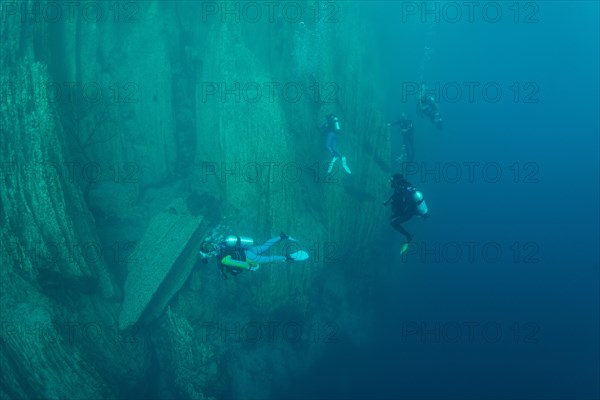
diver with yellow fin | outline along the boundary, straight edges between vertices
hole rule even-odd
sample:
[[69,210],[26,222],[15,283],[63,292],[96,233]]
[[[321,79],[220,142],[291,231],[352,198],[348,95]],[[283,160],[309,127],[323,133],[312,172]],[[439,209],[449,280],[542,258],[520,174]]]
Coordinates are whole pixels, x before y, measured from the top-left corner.
[[390,181],[391,187],[394,191],[393,195],[383,204],[386,206],[391,203],[392,207],[392,214],[390,221],[392,227],[401,233],[406,237],[406,242],[402,245],[401,254],[405,252],[408,247],[408,243],[412,241],[412,235],[402,227],[402,223],[406,222],[414,216],[419,216],[425,219],[429,217],[428,209],[422,193],[414,187],[404,178],[402,174],[394,174]]
[[281,233],[278,237],[273,238],[261,245],[255,245],[254,240],[250,238],[236,235],[230,235],[224,238],[217,243],[205,240],[199,253],[204,262],[210,258],[216,257],[223,279],[227,279],[227,274],[235,276],[247,270],[252,271],[258,270],[261,264],[283,262],[291,262],[307,260],[309,256],[307,252],[300,250],[282,256],[266,255],[270,248],[284,240],[292,242],[298,242],[284,233]]

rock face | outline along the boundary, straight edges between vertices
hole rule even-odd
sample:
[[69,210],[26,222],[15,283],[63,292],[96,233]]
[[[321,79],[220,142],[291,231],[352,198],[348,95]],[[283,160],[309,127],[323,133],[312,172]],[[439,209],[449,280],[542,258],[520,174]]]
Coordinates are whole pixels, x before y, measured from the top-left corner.
[[[49,32],[35,24],[22,24],[20,18],[6,18],[0,28],[2,98],[0,104],[0,147],[2,163],[2,189],[0,195],[0,246],[1,250],[0,287],[0,385],[3,398],[114,398],[127,384],[128,379],[139,379],[148,365],[148,348],[141,342],[124,348],[115,328],[116,304],[105,299],[114,299],[116,286],[107,267],[105,255],[100,247],[93,216],[84,199],[84,193],[72,174],[73,159],[69,154],[68,136],[64,129],[60,109],[41,91],[52,78],[48,71],[47,59],[40,41]],[[113,369],[125,371],[126,366],[129,372],[115,373]]]
[[[336,24],[318,18],[301,25],[279,17],[259,23],[223,21],[219,17],[198,23],[203,4],[148,1],[118,13],[118,21],[88,22],[79,11],[73,21],[23,23],[19,14],[8,13],[0,25],[1,132],[2,186],[0,197],[1,280],[0,396],[14,398],[112,398],[143,395],[144,382],[153,382],[165,397],[264,397],[271,393],[269,372],[285,383],[285,371],[306,369],[321,350],[318,344],[261,343],[250,352],[244,341],[231,343],[212,333],[208,342],[205,329],[244,323],[251,315],[266,321],[299,322],[306,314],[325,319],[352,314],[351,299],[368,290],[369,270],[361,267],[370,257],[368,248],[387,219],[381,201],[387,188],[389,138],[382,122],[377,76],[366,48],[368,34],[360,25],[360,9],[354,3],[336,2],[339,12]],[[310,254],[312,262],[293,266],[262,266],[258,272],[223,282],[211,264],[194,269],[201,238],[220,222],[259,242],[285,231],[296,237]],[[352,169],[352,176],[340,170],[325,174],[330,157],[317,126],[330,111],[339,115],[345,128],[338,142]],[[89,94],[55,99],[35,92],[35,87],[73,83],[101,88],[104,95],[92,102]],[[125,240],[136,244],[136,263],[125,265],[113,250]],[[27,1],[25,7],[45,9],[50,1]],[[122,331],[123,325],[142,321],[135,333]],[[314,11],[319,2],[300,3]],[[239,82],[238,94],[225,94]],[[297,368],[280,368],[282,364],[296,362]]]
[[36,288],[26,284],[20,276],[4,271],[1,276],[2,282],[2,351],[0,351],[0,363],[2,370],[0,385],[10,398],[34,398],[42,395],[47,398],[95,398],[100,395],[106,398],[115,397],[115,392],[105,382],[89,354],[82,353],[79,344],[81,337],[69,340],[68,328],[63,324],[56,322],[56,306],[36,292]]
[[191,272],[194,263],[186,262],[191,256],[197,254],[200,249],[201,239],[206,233],[206,226],[201,226],[202,218],[192,216],[177,210],[173,205],[169,208],[153,217],[139,244],[136,249],[128,270],[127,278],[125,282],[123,303],[119,318],[119,322],[121,327],[137,324],[144,313],[152,315],[160,314],[165,304],[175,292],[179,290]]

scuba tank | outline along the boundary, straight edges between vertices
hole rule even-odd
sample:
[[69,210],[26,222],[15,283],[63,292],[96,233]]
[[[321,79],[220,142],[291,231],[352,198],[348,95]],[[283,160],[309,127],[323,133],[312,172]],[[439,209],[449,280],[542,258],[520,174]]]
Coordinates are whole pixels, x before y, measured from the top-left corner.
[[340,132],[341,130],[340,122],[338,118],[334,116],[333,119],[334,126],[334,130],[337,132]]
[[230,248],[241,247],[245,247],[254,245],[254,241],[252,238],[240,236],[232,235],[230,235],[226,237],[224,242],[226,247]]
[[340,122],[338,117],[332,114],[329,114],[327,118],[329,128],[333,131],[337,133],[341,132],[341,127]]
[[415,204],[416,208],[416,214],[422,216],[426,215],[428,213],[428,209],[425,201],[422,192],[418,191],[419,190],[414,190],[413,195],[413,200]]
[[221,244],[221,251],[219,255],[219,263],[218,263],[222,279],[227,279],[227,272],[231,275],[235,276],[246,270],[245,263],[245,248],[254,245],[254,241],[252,238],[234,235],[228,235]]

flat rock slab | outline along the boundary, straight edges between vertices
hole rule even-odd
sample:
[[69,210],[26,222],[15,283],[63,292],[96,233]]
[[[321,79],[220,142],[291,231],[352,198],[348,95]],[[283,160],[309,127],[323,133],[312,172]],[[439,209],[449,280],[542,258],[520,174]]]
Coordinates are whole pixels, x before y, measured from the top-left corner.
[[[132,324],[136,324],[145,312],[150,312],[155,315],[163,310],[146,310],[151,303],[155,306],[163,307],[167,303],[169,298],[179,290],[191,272],[192,261],[187,259],[196,256],[193,247],[199,247],[199,241],[194,240],[204,233],[202,217],[178,213],[171,208],[153,217],[134,253],[133,260],[129,265],[124,291],[124,299],[119,319],[120,327],[124,329]],[[174,289],[173,284],[180,285]]]

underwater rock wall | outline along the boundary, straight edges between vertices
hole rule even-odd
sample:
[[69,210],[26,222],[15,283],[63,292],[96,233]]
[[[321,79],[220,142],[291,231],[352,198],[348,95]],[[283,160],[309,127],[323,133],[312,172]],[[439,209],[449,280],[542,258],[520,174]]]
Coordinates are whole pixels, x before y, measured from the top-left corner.
[[[375,95],[380,84],[366,60],[365,33],[357,22],[360,12],[356,6],[342,4],[338,23],[319,22],[304,26],[286,23],[268,24],[267,28],[250,24],[230,23],[214,24],[206,35],[206,55],[197,89],[198,152],[196,161],[199,167],[196,190],[220,193],[228,217],[236,221],[239,231],[260,241],[284,231],[292,233],[312,248],[332,244],[339,255],[351,255],[354,261],[368,259],[363,251],[382,224],[386,210],[380,205],[387,187],[389,140],[378,106],[382,102]],[[269,267],[269,283],[261,285],[255,296],[258,301],[271,301],[270,308],[284,302],[302,301],[302,296],[290,298],[289,290],[303,292],[323,265],[322,260],[316,260],[316,268],[301,269],[303,274]],[[354,174],[346,176],[339,163],[331,176],[326,173],[330,156],[324,146],[325,139],[318,127],[328,112],[339,114],[345,129],[339,140],[339,147],[348,158]],[[305,70],[298,72],[298,51],[302,54],[312,53]],[[283,87],[300,88],[301,96],[290,90],[286,97]],[[317,48],[298,50],[304,40]],[[269,29],[280,29],[275,35]]]
[[[314,231],[318,226],[311,216],[304,214],[301,200],[301,184],[288,183],[282,174],[283,166],[294,161],[294,168],[299,164],[295,156],[294,139],[288,127],[287,117],[278,100],[253,102],[239,101],[231,97],[222,101],[220,97],[198,102],[198,164],[200,165],[196,187],[198,191],[217,192],[222,199],[223,216],[235,221],[235,227],[240,233],[254,237],[257,242],[263,241],[283,231],[302,235]],[[207,58],[204,63],[200,92],[210,85],[232,85],[236,83],[258,83],[279,81],[273,75],[268,64],[264,63],[252,49],[254,40],[250,40],[239,24],[214,25],[208,36]],[[288,282],[274,280],[263,283],[266,299],[274,305],[290,300],[286,291]],[[265,273],[270,274],[275,269],[267,266]],[[293,278],[292,284],[298,284],[300,280]],[[258,295],[256,301],[263,301],[263,296]]]
[[[86,97],[65,106],[72,111],[65,116],[79,147],[74,151],[81,154],[85,162],[97,163],[104,169],[131,166],[129,170],[122,170],[119,177],[130,176],[128,183],[136,183],[140,185],[152,185],[165,182],[173,176],[176,162],[172,90],[172,75],[170,55],[166,43],[169,39],[164,33],[166,21],[159,6],[160,2],[150,1],[138,6],[140,12],[131,23],[118,23],[108,20],[96,24],[80,22],[76,29],[75,57],[72,63],[76,82],[91,86]],[[99,181],[115,181],[115,173],[100,176]],[[70,33],[63,32],[57,39],[61,40]],[[59,69],[56,73],[64,73],[64,69]]]
[[[12,330],[2,333],[0,394],[12,397],[76,398],[111,398],[134,392],[141,379],[157,379],[165,394],[195,399],[204,396],[269,396],[271,373],[285,381],[284,362],[309,368],[310,360],[319,356],[321,343],[300,347],[264,345],[250,350],[242,344],[208,343],[199,336],[206,321],[234,323],[256,315],[267,320],[307,316],[345,319],[340,324],[352,324],[351,298],[368,289],[368,249],[386,220],[381,202],[387,189],[389,139],[383,127],[376,69],[365,46],[367,32],[360,25],[360,7],[340,1],[337,23],[306,19],[303,25],[280,20],[264,24],[199,22],[200,4],[191,2],[184,8],[169,2],[150,1],[140,3],[138,24],[91,23],[78,20],[56,24],[23,24],[17,17],[1,24],[1,81],[30,85],[36,82],[77,82],[98,85],[105,94],[95,102],[63,97],[57,101],[23,99],[8,95],[1,101],[1,148],[4,166],[0,207],[2,250],[0,306],[2,322]],[[265,266],[234,281],[222,282],[213,264],[201,265],[154,324],[139,327],[137,340],[128,344],[118,320],[129,270],[106,253],[92,261],[79,251],[57,262],[47,262],[57,244],[90,243],[105,245],[122,237],[140,242],[153,216],[164,211],[173,198],[186,198],[194,220],[226,225],[261,242],[284,231],[299,239],[313,259],[307,264]],[[50,343],[20,330],[19,326],[95,322],[108,337],[94,341],[72,340],[63,328]],[[331,175],[325,174],[330,157],[318,126],[330,111],[340,115],[344,129],[338,144],[353,171],[349,176],[338,166]],[[263,97],[258,101],[210,94],[210,90],[230,87],[236,83],[260,85]],[[103,173],[95,179],[74,179],[65,172],[65,165],[96,165]],[[151,300],[155,287],[139,295],[145,299],[136,309],[136,317]],[[298,100],[282,93],[285,86],[303,89]],[[24,325],[13,325],[24,312],[30,316]],[[301,3],[307,7],[318,7],[318,2]],[[150,371],[152,363],[158,363],[160,371]],[[252,384],[262,382],[259,392]],[[266,98],[270,86],[274,97]]]
[[[372,270],[360,266],[377,267],[370,263],[369,247],[377,241],[381,227],[387,223],[387,211],[382,205],[389,186],[389,136],[381,116],[382,102],[377,96],[380,83],[364,46],[366,32],[360,28],[360,9],[343,3],[339,24],[308,24],[304,27],[283,23],[264,26],[217,23],[202,35],[206,42],[202,69],[196,88],[198,146],[195,190],[204,193],[217,193],[222,200],[222,215],[240,234],[251,235],[258,243],[284,230],[299,239],[311,254],[312,262],[305,265],[264,266],[253,276],[244,276],[229,285],[203,276],[197,278],[200,295],[182,293],[172,311],[188,319],[200,337],[205,331],[204,323],[228,326],[255,320],[298,321],[336,321],[345,335],[365,330],[357,322],[353,299],[369,291]],[[230,356],[220,373],[231,377],[229,393],[235,397],[268,397],[273,384],[263,380],[271,374],[273,380],[284,382],[294,365],[310,365],[310,359],[318,357],[322,342],[290,349],[284,342],[278,346],[263,343],[249,348],[242,343],[226,343]],[[318,127],[328,112],[339,114],[346,129],[340,136],[339,146],[354,172],[347,176],[339,164],[332,175],[325,174],[330,157],[324,146],[325,138]],[[265,93],[270,87],[266,84],[300,86],[304,94],[296,101],[275,90],[271,99]],[[307,66],[299,65],[297,46],[306,39],[311,50],[301,49],[300,54],[312,54]],[[202,299],[217,304],[214,311],[201,311],[190,298]],[[301,170],[302,177],[294,180],[281,174],[286,165],[292,171]],[[241,89],[247,83],[246,97],[235,98],[236,82]],[[224,349],[217,347],[210,350],[213,357]],[[234,93],[223,95],[224,88]],[[261,101],[252,101],[258,95]]]
[[141,375],[148,362],[143,360],[147,350],[141,343],[134,348],[121,348],[119,341],[101,337],[91,341],[82,340],[82,324],[108,333],[111,325],[118,338],[118,328],[114,329],[115,304],[104,299],[114,299],[115,286],[104,260],[97,253],[98,238],[94,222],[81,190],[73,181],[67,169],[71,160],[68,149],[69,135],[64,131],[59,109],[39,90],[54,79],[48,74],[47,53],[42,50],[49,31],[38,24],[21,24],[21,20],[6,18],[1,25],[1,47],[0,80],[2,84],[2,100],[0,104],[2,171],[2,188],[0,202],[0,233],[2,261],[0,271],[0,312],[2,327],[0,342],[0,384],[4,398],[115,398],[121,384],[125,388],[127,380]]

